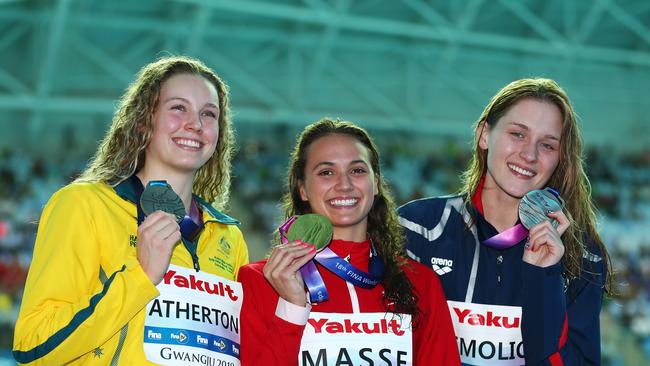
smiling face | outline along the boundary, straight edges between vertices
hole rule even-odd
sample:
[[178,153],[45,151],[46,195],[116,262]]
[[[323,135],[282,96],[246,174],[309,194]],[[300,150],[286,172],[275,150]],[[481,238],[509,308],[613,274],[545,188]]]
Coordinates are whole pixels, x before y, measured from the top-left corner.
[[152,137],[146,149],[144,167],[151,172],[162,173],[172,171],[183,173],[192,174],[207,162],[214,152],[218,138],[219,97],[215,88],[210,82],[201,76],[190,74],[176,74],[164,82],[161,88],[158,102],[152,116],[153,128]]
[[368,214],[374,202],[374,197],[378,192],[377,181],[370,162],[370,154],[367,148],[360,142],[351,136],[342,134],[332,134],[319,138],[307,147],[304,180],[299,182],[300,195],[303,201],[308,201],[312,212],[323,215],[331,221],[334,231],[334,238],[352,241],[362,241],[366,239]]
[[515,104],[492,126],[485,125],[481,132],[479,143],[480,148],[487,151],[487,171],[484,189],[484,194],[491,192],[504,193],[511,197],[519,199],[531,190],[543,188],[548,182],[559,163],[560,153],[560,146],[563,118],[561,111],[557,106],[549,102],[528,98],[520,101]]

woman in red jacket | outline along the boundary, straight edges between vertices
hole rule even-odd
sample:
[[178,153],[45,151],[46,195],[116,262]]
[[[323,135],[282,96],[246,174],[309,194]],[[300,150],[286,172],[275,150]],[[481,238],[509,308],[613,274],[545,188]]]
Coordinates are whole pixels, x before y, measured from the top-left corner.
[[[365,131],[351,123],[325,119],[305,127],[292,154],[288,177],[288,191],[284,200],[286,218],[315,212],[327,218],[333,226],[333,239],[328,247],[335,255],[336,267],[333,272],[317,262],[316,267],[322,277],[329,300],[310,303],[300,268],[314,258],[316,251],[313,244],[296,241],[275,246],[269,258],[240,268],[239,279],[244,287],[244,303],[242,313],[241,360],[244,365],[459,365],[460,361],[448,310],[438,277],[426,267],[405,257],[402,235],[395,212],[395,206],[380,171],[379,154],[375,144]],[[373,277],[379,280],[376,286],[359,286],[372,282]]]

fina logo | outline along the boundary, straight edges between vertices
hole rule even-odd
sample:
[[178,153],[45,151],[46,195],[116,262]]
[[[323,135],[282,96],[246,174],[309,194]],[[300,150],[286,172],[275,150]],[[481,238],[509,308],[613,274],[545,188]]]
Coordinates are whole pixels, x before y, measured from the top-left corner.
[[448,273],[452,271],[453,264],[453,260],[441,258],[433,257],[431,259],[432,268],[437,274],[441,276]]
[[171,333],[170,336],[170,338],[175,340],[179,343],[182,344],[187,343],[188,339],[188,337],[183,331],[179,331],[178,334]]

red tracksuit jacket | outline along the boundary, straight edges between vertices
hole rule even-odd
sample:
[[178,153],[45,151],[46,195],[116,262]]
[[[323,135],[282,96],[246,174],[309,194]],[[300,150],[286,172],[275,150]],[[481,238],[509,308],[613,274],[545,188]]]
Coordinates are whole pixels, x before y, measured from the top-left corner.
[[[242,311],[241,350],[241,361],[243,366],[252,365],[298,365],[301,338],[306,325],[296,325],[275,314],[279,296],[263,276],[263,267],[267,261],[263,260],[245,266],[240,269],[238,280],[242,283],[244,291],[244,302]],[[414,328],[412,341],[414,365],[460,365],[455,336],[448,309],[441,285],[436,275],[426,266],[408,259],[408,264],[402,268],[411,282],[419,298],[418,305],[421,311],[419,324]],[[356,309],[362,313],[377,313],[386,312],[386,308],[383,304],[383,288],[381,284],[372,289],[365,289],[353,286],[318,264],[317,265],[329,294],[329,300],[312,306],[311,312],[328,313],[353,313]],[[368,271],[370,242],[356,243],[334,240],[329,247],[342,258],[349,258],[349,262],[360,270]]]

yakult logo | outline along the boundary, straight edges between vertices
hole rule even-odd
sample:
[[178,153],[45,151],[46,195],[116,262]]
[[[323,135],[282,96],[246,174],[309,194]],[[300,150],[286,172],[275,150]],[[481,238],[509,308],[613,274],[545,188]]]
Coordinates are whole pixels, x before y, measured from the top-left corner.
[[513,316],[505,316],[495,315],[492,311],[488,311],[485,313],[472,313],[470,309],[464,309],[454,306],[453,309],[459,323],[477,326],[512,328],[519,328],[520,326],[521,318]]
[[179,274],[173,270],[169,270],[163,278],[164,284],[171,285],[182,288],[189,288],[194,290],[225,297],[227,295],[232,301],[236,301],[239,298],[229,284],[224,285],[222,282],[212,283],[202,280],[198,280],[195,276],[191,274],[187,277]]
[[331,334],[341,333],[358,334],[372,334],[376,333],[385,334],[391,333],[400,336],[405,334],[405,331],[401,329],[400,323],[395,319],[390,320],[382,319],[377,322],[354,322],[349,319],[345,319],[343,322],[331,321],[327,318],[323,318],[321,319],[309,319],[308,324],[312,326],[315,333],[323,333],[323,332]]

